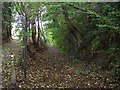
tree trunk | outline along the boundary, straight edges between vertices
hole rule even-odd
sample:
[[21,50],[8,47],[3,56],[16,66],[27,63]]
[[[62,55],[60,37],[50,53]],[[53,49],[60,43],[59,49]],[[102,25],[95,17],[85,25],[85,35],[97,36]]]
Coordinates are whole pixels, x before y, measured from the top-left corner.
[[46,42],[46,38],[45,38],[43,29],[42,24],[42,16],[40,12],[40,18],[41,24],[40,22],[41,30],[41,34],[43,37],[45,44]]
[[36,30],[33,24],[32,27],[32,39],[34,44],[36,44]]
[[16,78],[15,67],[13,61],[10,63],[12,64],[11,69],[11,85],[15,85],[16,83]]
[[72,23],[68,17],[67,11],[65,7],[63,5],[62,8],[62,12],[67,26],[71,35],[71,36],[75,42],[76,43],[77,43],[75,47],[76,47],[76,52],[80,46],[80,45],[82,42],[82,37],[81,39],[82,36],[78,30]]
[[40,35],[40,26],[39,19],[39,15],[38,17],[38,33],[37,44],[39,47]]
[[23,52],[23,61],[24,73],[24,79],[26,79],[26,69],[27,69],[26,65],[27,53],[27,37],[25,33],[28,33],[27,32],[27,17],[25,17],[25,23],[26,21],[25,28],[25,32],[23,35],[23,47],[24,45]]
[[36,38],[36,26],[35,19],[32,23],[32,40],[34,45],[38,44],[37,43]]

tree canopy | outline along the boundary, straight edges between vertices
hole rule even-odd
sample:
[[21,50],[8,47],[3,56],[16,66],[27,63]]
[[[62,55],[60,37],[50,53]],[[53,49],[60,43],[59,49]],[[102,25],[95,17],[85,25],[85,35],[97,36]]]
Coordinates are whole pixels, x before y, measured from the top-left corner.
[[24,80],[26,80],[27,70],[28,69],[27,64],[29,58],[27,57],[33,58],[33,56],[37,55],[36,52],[40,53],[45,51],[48,50],[54,51],[54,49],[48,47],[54,47],[58,49],[65,57],[72,57],[75,59],[71,60],[70,58],[69,62],[75,62],[79,63],[82,61],[86,62],[87,64],[91,64],[93,63],[99,66],[101,70],[102,69],[110,70],[113,73],[114,77],[117,77],[117,82],[119,81],[120,77],[120,41],[119,43],[120,37],[120,4],[117,2],[112,3],[110,2],[55,2],[3,2],[2,11],[2,36],[3,42],[12,40],[12,35],[11,31],[14,22],[16,24],[16,28],[15,32],[19,32],[18,33],[19,40],[17,40],[19,43],[21,48],[20,52],[21,56],[22,67],[24,68],[23,73],[24,71]]

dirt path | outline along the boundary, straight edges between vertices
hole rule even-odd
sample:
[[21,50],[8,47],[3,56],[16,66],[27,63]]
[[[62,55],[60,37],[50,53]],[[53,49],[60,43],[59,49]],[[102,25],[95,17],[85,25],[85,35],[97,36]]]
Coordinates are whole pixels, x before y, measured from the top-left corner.
[[[87,69],[91,70],[90,69],[90,68],[85,66],[84,63],[81,62],[81,64],[71,64],[68,59],[61,54],[60,54],[58,50],[50,46],[47,50],[41,53],[40,53],[36,51],[34,57],[29,58],[27,61],[27,83],[24,82],[23,79],[24,78],[23,69],[20,64],[16,64],[16,68],[17,86],[19,86],[21,88],[42,88],[40,87],[47,88],[104,88],[111,87],[108,83],[109,79],[109,75],[106,71],[102,72],[103,71],[95,72],[94,70],[90,71],[87,72]],[[10,66],[9,61],[6,65],[6,63],[3,64],[3,69],[4,76],[3,81],[4,79],[3,87],[6,87],[7,85],[6,83],[11,79],[9,78],[10,74],[9,70]],[[10,48],[12,48],[15,53],[16,51],[16,55],[19,48],[15,43],[15,41],[13,41],[10,43],[5,45],[5,47]]]

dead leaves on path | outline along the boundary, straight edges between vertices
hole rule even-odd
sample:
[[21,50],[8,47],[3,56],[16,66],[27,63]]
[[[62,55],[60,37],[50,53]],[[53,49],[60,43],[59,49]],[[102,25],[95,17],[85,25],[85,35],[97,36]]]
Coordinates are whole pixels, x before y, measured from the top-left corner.
[[[92,68],[90,69],[91,66],[88,68],[87,69],[84,63],[85,62],[81,62],[81,64],[71,64],[66,60],[68,59],[59,54],[55,53],[50,53],[55,51],[54,50],[53,48],[48,51],[45,51],[41,53],[36,52],[35,54],[35,58],[29,57],[29,59],[27,61],[27,82],[25,83],[23,79],[24,77],[24,75],[22,67],[18,64],[17,63],[15,64],[16,68],[15,67],[17,79],[17,86],[19,86],[21,88],[58,88],[102,88],[109,88],[113,87],[109,84],[109,82],[111,78],[109,75],[109,73],[104,71],[95,72]],[[10,63],[6,62],[3,65],[3,73],[4,79],[3,77],[4,85],[2,86],[6,87],[8,85],[7,83],[9,80],[10,74],[9,69],[11,65]],[[52,50],[51,52],[50,50]],[[92,70],[94,71],[91,71]]]

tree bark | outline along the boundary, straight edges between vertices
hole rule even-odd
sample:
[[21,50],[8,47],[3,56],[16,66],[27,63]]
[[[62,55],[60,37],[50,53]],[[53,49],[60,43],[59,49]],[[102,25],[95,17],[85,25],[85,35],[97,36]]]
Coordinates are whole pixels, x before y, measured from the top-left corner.
[[33,24],[32,22],[32,39],[35,46],[36,44],[36,31],[35,22],[35,20]]
[[37,44],[39,46],[40,34],[40,26],[39,19],[39,15],[38,17],[38,33]]
[[63,13],[66,24],[69,30],[72,35],[71,35],[76,43],[77,43],[77,47],[79,47],[82,42],[81,38],[82,39],[81,37],[83,36],[79,34],[81,33],[78,31],[78,30],[72,23],[68,17],[67,11],[65,7],[63,5],[62,7],[62,13]]
[[23,47],[24,45],[23,52],[23,61],[24,73],[24,78],[26,81],[26,73],[27,65],[26,67],[27,54],[27,35],[25,33],[27,33],[27,16],[25,16],[25,25],[24,29],[25,27],[25,32],[23,35]]

